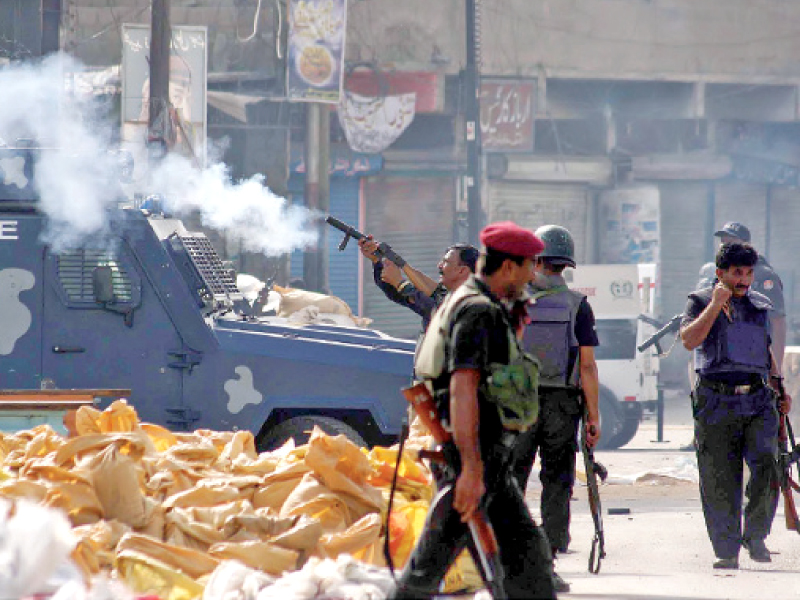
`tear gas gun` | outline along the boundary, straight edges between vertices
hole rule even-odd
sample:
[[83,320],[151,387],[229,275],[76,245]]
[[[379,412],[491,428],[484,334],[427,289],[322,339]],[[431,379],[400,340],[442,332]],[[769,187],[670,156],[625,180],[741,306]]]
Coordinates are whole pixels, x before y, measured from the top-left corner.
[[[679,331],[680,326],[683,318],[683,314],[678,314],[671,318],[666,324],[662,326],[650,337],[637,347],[638,351],[641,352],[654,345],[659,356],[664,354],[660,345],[660,340],[668,334]],[[659,322],[645,315],[639,315],[639,319],[655,327],[660,326]]]
[[[339,251],[344,251],[350,239],[353,238],[358,241],[362,239],[367,239],[367,236],[350,225],[343,222],[331,216],[327,216],[325,220],[327,223],[345,234],[338,247]],[[392,262],[402,269],[406,265],[406,261],[399,255],[385,242],[381,242],[376,250],[375,255],[380,259],[384,258]]]
[[595,531],[588,563],[589,572],[595,574],[599,573],[602,559],[606,556],[604,544],[604,535],[602,519],[602,508],[597,479],[599,477],[601,481],[605,481],[608,475],[607,469],[600,463],[595,461],[592,449],[587,445],[585,424],[588,420],[585,397],[581,389],[581,396],[584,408],[584,425],[581,432],[581,447],[586,475],[589,505],[594,525]]
[[[403,394],[441,449],[437,451],[420,450],[419,454],[420,458],[426,458],[432,461],[454,466],[459,463],[458,453],[451,434],[445,430],[441,423],[435,403],[427,387],[423,382],[402,390]],[[499,546],[494,530],[486,515],[485,506],[481,506],[467,524],[481,563],[481,570],[484,575],[484,581],[494,600],[503,600],[507,598],[504,586],[504,572],[500,561]]]
[[[800,493],[800,484],[792,478],[792,468],[800,462],[800,447],[796,444],[792,428],[788,416],[779,412],[780,419],[779,424],[779,456],[778,461],[780,489],[783,496],[786,528],[800,533],[800,520],[794,500],[794,492]],[[781,379],[772,378],[773,388],[780,403],[786,393]]]

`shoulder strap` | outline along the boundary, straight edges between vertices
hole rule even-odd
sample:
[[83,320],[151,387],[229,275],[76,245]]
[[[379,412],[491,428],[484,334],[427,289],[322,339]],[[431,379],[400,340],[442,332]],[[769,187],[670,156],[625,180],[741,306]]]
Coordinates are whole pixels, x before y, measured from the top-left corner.
[[530,298],[534,302],[540,298],[548,296],[567,291],[569,290],[568,286],[564,285],[561,285],[542,290],[539,290],[533,293]]

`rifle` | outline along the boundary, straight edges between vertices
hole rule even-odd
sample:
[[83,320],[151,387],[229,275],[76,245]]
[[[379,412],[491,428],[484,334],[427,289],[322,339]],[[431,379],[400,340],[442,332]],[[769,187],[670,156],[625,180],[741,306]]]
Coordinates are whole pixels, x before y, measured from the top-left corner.
[[642,352],[651,346],[655,345],[658,355],[664,355],[660,345],[660,340],[668,334],[679,330],[684,314],[679,314],[674,316],[663,326],[657,321],[645,315],[639,315],[639,319],[655,327],[661,327],[654,334],[637,347],[638,351]]
[[[467,524],[481,563],[482,577],[494,600],[503,600],[507,597],[504,586],[504,572],[500,559],[498,542],[493,528],[486,515],[485,506],[481,506]],[[442,450],[436,451],[420,450],[419,457],[454,466],[457,463],[458,457],[451,434],[445,430],[441,423],[435,403],[427,387],[423,382],[402,390],[403,394]]]
[[[338,247],[339,251],[344,251],[350,239],[353,238],[357,240],[368,239],[366,235],[353,227],[331,216],[327,216],[325,220],[327,223],[345,234]],[[399,255],[385,242],[380,242],[374,256],[380,259],[385,258],[397,265],[401,269],[406,265],[406,261]]]
[[606,557],[602,516],[602,506],[597,481],[597,476],[604,482],[608,475],[607,469],[600,463],[595,461],[593,451],[587,444],[585,424],[588,420],[585,397],[582,389],[580,393],[584,406],[584,424],[581,435],[581,447],[586,475],[589,506],[593,519],[595,531],[588,563],[588,569],[590,573],[595,574],[599,573],[602,559]]
[[[800,492],[800,484],[791,478],[792,465],[800,462],[800,447],[796,444],[791,424],[786,414],[779,413],[780,418],[779,425],[779,452],[778,465],[780,477],[779,482],[784,501],[785,523],[787,529],[800,533],[800,521],[792,492]],[[781,380],[775,378],[776,394],[778,401],[782,400],[786,393]]]

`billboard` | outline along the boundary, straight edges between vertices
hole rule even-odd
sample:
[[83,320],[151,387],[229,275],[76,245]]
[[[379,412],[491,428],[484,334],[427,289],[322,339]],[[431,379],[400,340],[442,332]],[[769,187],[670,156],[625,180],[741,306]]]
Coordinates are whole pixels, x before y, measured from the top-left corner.
[[[172,150],[192,158],[200,166],[204,165],[206,148],[207,28],[200,26],[173,26],[170,53],[170,96],[172,124],[175,134],[175,144]],[[149,110],[150,78],[150,26],[141,24],[122,24],[122,102],[121,106],[123,143],[134,155],[138,170],[146,160],[140,160],[147,155],[145,148]]]
[[338,104],[340,99],[342,86],[347,8],[346,0],[289,0],[289,22],[287,68],[287,96],[290,101],[308,101]]
[[516,152],[531,153],[534,147],[535,82],[531,80],[499,79],[482,78],[480,85],[480,110],[481,142],[483,150],[487,152]]

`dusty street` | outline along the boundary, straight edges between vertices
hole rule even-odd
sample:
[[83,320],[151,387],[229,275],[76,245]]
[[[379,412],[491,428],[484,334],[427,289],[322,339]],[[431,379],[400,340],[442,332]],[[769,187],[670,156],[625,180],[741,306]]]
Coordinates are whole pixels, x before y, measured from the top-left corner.
[[[692,427],[688,401],[673,394],[668,397],[664,443],[656,443],[656,421],[645,421],[635,439],[622,450],[597,453],[597,459],[609,469],[609,482],[601,487],[607,556],[598,575],[588,574],[587,563],[594,531],[583,484],[577,487],[573,505],[572,543],[568,554],[559,556],[557,570],[573,589],[562,597],[580,599],[742,599],[768,598],[780,600],[800,597],[800,535],[785,529],[782,500],[767,545],[773,553],[773,563],[761,564],[751,561],[745,550],[740,553],[740,571],[720,571],[712,569],[714,557],[705,529],[697,484],[693,481],[681,481],[681,477],[696,477],[695,453],[680,450],[692,440]],[[533,477],[526,494],[534,514],[538,515],[539,481]],[[629,509],[631,514],[609,515],[608,509]],[[641,474],[648,474],[636,483],[629,483]]]

